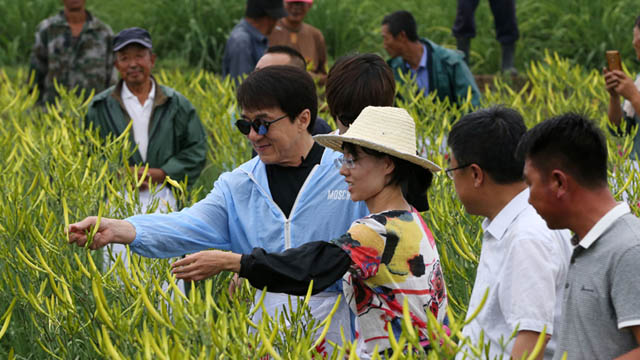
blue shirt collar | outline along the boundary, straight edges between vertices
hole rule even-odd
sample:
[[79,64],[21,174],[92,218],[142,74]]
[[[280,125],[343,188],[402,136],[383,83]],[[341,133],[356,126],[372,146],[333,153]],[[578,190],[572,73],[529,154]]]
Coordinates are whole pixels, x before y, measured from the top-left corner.
[[240,23],[246,30],[251,36],[254,39],[261,42],[267,42],[267,37],[264,35],[256,28],[252,25],[245,19],[243,18]]
[[[422,44],[423,50],[421,59],[419,63],[418,69],[427,69],[427,61],[428,49],[425,44]],[[413,70],[407,61],[404,61],[405,68],[408,69]]]

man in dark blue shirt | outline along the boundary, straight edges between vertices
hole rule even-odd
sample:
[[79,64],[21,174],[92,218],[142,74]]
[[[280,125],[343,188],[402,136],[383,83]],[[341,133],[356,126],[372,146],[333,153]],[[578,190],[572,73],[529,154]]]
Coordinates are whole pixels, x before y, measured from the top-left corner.
[[248,0],[244,17],[232,30],[227,41],[223,57],[222,75],[236,78],[244,74],[250,73],[255,67],[258,61],[265,51],[268,44],[267,36],[271,33],[278,19],[287,15],[281,0]]

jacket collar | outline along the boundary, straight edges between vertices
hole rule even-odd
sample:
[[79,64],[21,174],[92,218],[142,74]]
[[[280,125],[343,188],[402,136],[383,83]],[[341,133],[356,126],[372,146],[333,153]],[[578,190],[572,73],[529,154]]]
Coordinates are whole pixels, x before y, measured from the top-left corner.
[[[169,98],[165,92],[162,86],[160,86],[154,76],[152,74],[151,78],[154,82],[156,87],[156,92],[153,104],[153,109],[166,103]],[[111,94],[111,95],[120,105],[126,112],[126,108],[122,99],[122,91],[124,80],[120,79]]]
[[[87,10],[85,10],[87,16],[85,24],[82,29],[95,29],[99,28],[98,21],[94,21],[97,19]],[[55,16],[53,23],[59,26],[70,27],[64,14],[64,10],[60,10]]]

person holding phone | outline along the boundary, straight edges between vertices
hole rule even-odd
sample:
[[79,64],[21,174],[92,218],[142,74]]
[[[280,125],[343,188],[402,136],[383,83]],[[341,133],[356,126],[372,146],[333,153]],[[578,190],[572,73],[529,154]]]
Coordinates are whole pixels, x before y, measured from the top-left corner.
[[[610,95],[609,107],[608,114],[609,120],[617,129],[617,135],[628,135],[636,125],[640,123],[640,82],[640,76],[636,77],[635,82],[626,74],[620,69],[614,69],[611,65],[603,70],[606,87]],[[636,53],[636,57],[640,60],[640,16],[637,17],[633,29],[633,39],[632,43]],[[635,134],[633,150],[631,157],[637,161],[640,157],[640,132]],[[624,97],[624,102],[620,103],[620,97]]]

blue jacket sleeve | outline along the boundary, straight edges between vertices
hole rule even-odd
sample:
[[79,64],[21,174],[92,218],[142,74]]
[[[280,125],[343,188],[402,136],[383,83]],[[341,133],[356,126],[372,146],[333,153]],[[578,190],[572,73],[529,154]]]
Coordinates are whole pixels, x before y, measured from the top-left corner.
[[174,257],[211,248],[226,250],[231,248],[228,220],[229,216],[225,197],[226,183],[220,178],[208,196],[191,207],[175,213],[163,214],[147,214],[134,216],[127,219],[136,228],[136,237],[130,245],[130,250],[145,257],[160,258]]

